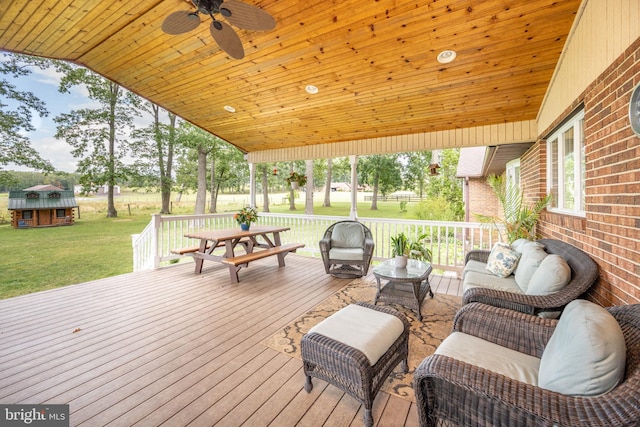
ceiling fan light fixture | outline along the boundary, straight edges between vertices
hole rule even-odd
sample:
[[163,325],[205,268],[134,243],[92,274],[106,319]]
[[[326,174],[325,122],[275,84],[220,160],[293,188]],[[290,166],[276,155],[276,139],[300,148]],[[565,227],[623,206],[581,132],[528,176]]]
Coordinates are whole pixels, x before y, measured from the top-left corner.
[[437,57],[438,62],[444,64],[451,63],[456,58],[457,54],[455,51],[451,50],[445,50],[441,52],[440,52]]
[[319,90],[316,86],[312,85],[308,85],[305,87],[305,91],[309,94],[316,94],[320,91]]
[[237,110],[233,107],[228,105],[223,106],[224,110],[230,113],[235,113],[236,111]]

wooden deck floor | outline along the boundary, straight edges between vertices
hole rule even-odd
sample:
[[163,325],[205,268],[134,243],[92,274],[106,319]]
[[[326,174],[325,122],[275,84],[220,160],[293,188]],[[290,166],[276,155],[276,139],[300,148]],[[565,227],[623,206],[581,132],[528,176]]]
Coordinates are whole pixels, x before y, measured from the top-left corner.
[[[231,284],[226,267],[206,263],[201,275],[194,275],[192,263],[184,263],[154,271],[134,273],[0,301],[0,403],[66,403],[70,405],[72,426],[185,426],[264,426],[337,426],[362,425],[362,412],[359,404],[349,396],[319,380],[310,395],[303,390],[304,378],[300,361],[264,346],[260,342],[347,284],[349,280],[327,276],[319,259],[289,255],[286,268],[278,268],[274,259],[261,260],[240,271],[240,284]],[[375,423],[380,426],[412,426],[418,423],[416,409],[411,402],[380,392],[374,406]],[[436,293],[459,294],[459,281],[454,277],[432,276],[432,286]]]

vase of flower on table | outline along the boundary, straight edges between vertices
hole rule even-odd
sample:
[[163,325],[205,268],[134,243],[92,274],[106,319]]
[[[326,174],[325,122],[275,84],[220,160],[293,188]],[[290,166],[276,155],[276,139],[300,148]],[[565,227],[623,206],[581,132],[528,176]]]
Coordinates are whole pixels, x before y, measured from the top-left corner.
[[244,207],[234,214],[234,218],[240,225],[241,229],[247,232],[250,228],[251,223],[258,221],[258,214],[256,209],[252,207]]

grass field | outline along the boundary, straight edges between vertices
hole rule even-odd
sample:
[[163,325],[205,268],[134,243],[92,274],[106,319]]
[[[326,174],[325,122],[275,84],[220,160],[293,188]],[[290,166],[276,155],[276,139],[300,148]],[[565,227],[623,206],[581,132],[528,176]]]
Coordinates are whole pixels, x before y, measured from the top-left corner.
[[[132,258],[131,235],[140,233],[149,222],[152,215],[160,210],[160,196],[156,194],[126,193],[115,198],[118,218],[106,218],[106,198],[76,198],[80,208],[80,215],[73,226],[25,229],[14,229],[7,223],[0,225],[0,299],[8,298],[25,294],[132,272]],[[370,202],[364,202],[364,194],[359,194],[358,213],[360,217],[411,218],[411,204],[406,214],[401,213],[399,202],[379,202],[377,211],[370,211]],[[324,196],[322,192],[317,194],[314,201],[314,213],[318,215],[348,216],[350,209],[350,193],[332,193],[332,207],[321,207]],[[290,211],[288,202],[284,200],[285,194],[271,195],[270,211],[276,213],[304,213],[303,193],[296,201],[296,211]],[[218,212],[233,212],[249,202],[249,195],[223,195],[218,200]],[[193,214],[194,195],[182,196],[181,202],[172,202],[172,214]],[[10,213],[7,209],[8,196],[0,193],[0,215],[6,220],[10,220]],[[262,198],[259,194],[257,202],[260,211]]]

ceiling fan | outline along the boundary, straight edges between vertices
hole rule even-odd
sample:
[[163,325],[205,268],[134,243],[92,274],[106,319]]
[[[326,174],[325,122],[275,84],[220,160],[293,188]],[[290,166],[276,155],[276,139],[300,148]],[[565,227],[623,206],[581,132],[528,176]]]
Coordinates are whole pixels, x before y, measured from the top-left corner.
[[201,22],[199,14],[209,15],[212,19],[210,27],[210,32],[213,38],[220,47],[233,58],[241,60],[244,56],[244,51],[241,40],[232,27],[223,21],[216,19],[216,15],[222,15],[231,25],[243,29],[261,31],[275,29],[275,20],[271,15],[259,8],[242,2],[238,0],[190,0],[196,6],[196,11],[179,11],[169,14],[162,23],[162,30],[166,33],[172,35],[182,34],[197,28]]

